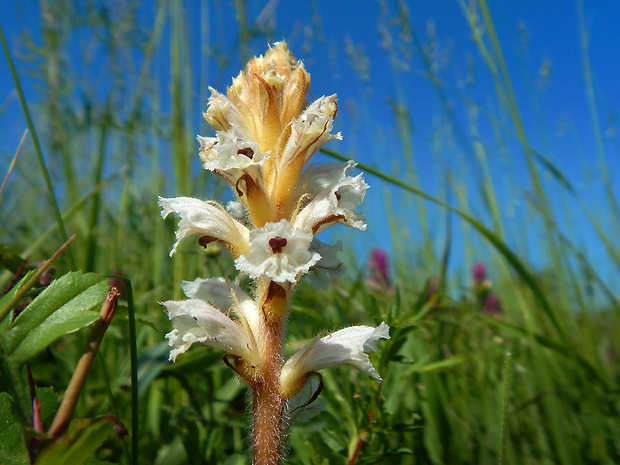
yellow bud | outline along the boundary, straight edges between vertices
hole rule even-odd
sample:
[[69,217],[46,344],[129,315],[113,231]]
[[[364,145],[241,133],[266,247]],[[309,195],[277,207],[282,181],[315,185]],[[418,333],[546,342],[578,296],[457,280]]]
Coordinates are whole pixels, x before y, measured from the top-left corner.
[[244,71],[234,78],[227,95],[231,102],[238,107],[247,126],[252,133],[253,138],[265,153],[274,148],[283,129],[292,119],[300,114],[305,103],[310,83],[310,75],[306,72],[302,62],[297,61],[283,41],[275,44],[262,56],[256,57],[249,61]]

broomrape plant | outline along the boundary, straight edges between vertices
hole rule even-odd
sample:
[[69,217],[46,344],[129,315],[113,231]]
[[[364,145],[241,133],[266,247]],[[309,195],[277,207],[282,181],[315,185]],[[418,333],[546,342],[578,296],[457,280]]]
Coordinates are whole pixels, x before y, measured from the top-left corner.
[[198,279],[181,283],[188,300],[163,302],[174,329],[166,335],[172,349],[169,357],[173,361],[195,343],[225,351],[224,361],[252,387],[253,441],[253,464],[277,464],[282,462],[284,421],[294,405],[305,406],[316,398],[318,390],[308,396],[311,376],[320,378],[319,370],[346,363],[381,381],[366,352],[376,349],[379,338],[389,339],[389,327],[384,323],[377,327],[357,326],[346,328],[314,340],[283,363],[282,352],[284,328],[289,312],[292,294],[303,276],[314,270],[322,276],[338,273],[343,266],[334,256],[341,245],[326,245],[316,239],[318,233],[337,223],[365,230],[365,220],[357,210],[368,186],[361,175],[349,176],[355,162],[308,165],[309,160],[324,143],[342,136],[331,132],[338,106],[336,95],[324,96],[305,106],[311,78],[301,61],[297,61],[284,42],[278,42],[262,56],[253,58],[234,80],[225,95],[212,88],[205,118],[216,131],[216,138],[198,136],[203,167],[224,178],[238,198],[225,208],[216,202],[184,197],[159,199],[164,219],[171,213],[180,218],[172,255],[180,242],[191,236],[200,236],[198,243],[203,246],[215,240],[227,247],[234,258],[235,268],[253,280],[250,294],[226,278]]

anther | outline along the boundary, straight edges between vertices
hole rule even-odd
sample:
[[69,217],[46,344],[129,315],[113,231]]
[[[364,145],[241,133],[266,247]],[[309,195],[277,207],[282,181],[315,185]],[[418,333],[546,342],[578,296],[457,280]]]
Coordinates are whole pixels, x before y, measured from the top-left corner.
[[287,244],[287,239],[283,237],[277,236],[275,237],[270,239],[269,241],[269,245],[272,249],[273,253],[279,254]]
[[198,239],[198,244],[204,248],[206,248],[208,244],[212,242],[217,240],[218,239],[212,236],[203,236]]
[[249,158],[252,159],[253,159],[254,152],[252,148],[248,147],[246,147],[244,148],[238,149],[237,152],[238,155],[244,155]]

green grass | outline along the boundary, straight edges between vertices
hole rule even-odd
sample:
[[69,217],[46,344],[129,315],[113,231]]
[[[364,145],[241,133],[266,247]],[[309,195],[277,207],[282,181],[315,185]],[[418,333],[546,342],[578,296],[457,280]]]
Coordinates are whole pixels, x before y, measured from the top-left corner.
[[[371,358],[385,381],[380,385],[345,367],[324,372],[324,410],[313,418],[295,423],[289,435],[288,463],[308,465],[329,463],[382,464],[611,464],[620,461],[619,389],[620,307],[617,294],[583,245],[558,224],[570,223],[572,207],[582,206],[617,272],[620,268],[620,251],[614,240],[620,219],[608,171],[587,50],[587,32],[580,12],[584,72],[602,180],[606,191],[605,205],[590,206],[557,168],[533,146],[522,120],[523,102],[517,101],[502,47],[486,0],[461,5],[480,59],[494,85],[492,103],[475,101],[465,89],[454,90],[433,67],[435,58],[411,27],[404,1],[393,13],[388,6],[377,14],[398,19],[383,30],[394,65],[393,126],[382,129],[397,136],[404,151],[394,164],[407,167],[406,174],[361,165],[373,190],[385,192],[382,200],[391,229],[393,289],[376,290],[365,281],[362,256],[350,260],[350,272],[320,293],[304,282],[295,297],[287,334],[291,348],[310,339],[318,332],[355,324],[390,323],[392,335]],[[208,132],[197,120],[207,103],[192,93],[194,75],[203,85],[225,72],[230,46],[246,58],[278,35],[267,25],[250,27],[245,1],[233,2],[239,35],[236,44],[208,43],[207,18],[203,18],[200,49],[222,64],[215,70],[189,59],[188,13],[179,2],[160,3],[154,11],[152,29],[137,25],[137,6],[129,2],[77,11],[67,1],[41,1],[43,46],[24,34],[18,47],[8,42],[4,56],[15,60],[16,86],[27,76],[40,87],[43,98],[29,101],[18,91],[31,138],[22,149],[0,200],[8,226],[0,232],[1,243],[34,266],[54,253],[70,233],[78,237],[55,263],[56,278],[74,269],[128,277],[134,293],[124,295],[80,399],[76,415],[84,419],[114,413],[132,434],[117,445],[112,430],[95,457],[109,462],[154,464],[249,463],[248,392],[215,351],[195,349],[171,364],[163,337],[170,325],[158,302],[180,297],[179,280],[229,274],[234,267],[227,252],[184,245],[172,260],[167,255],[173,241],[174,221],[162,221],[157,204],[158,194],[223,198],[226,189],[211,174],[200,170],[194,134]],[[544,270],[535,267],[518,222],[511,221],[495,176],[506,140],[517,140],[520,152],[508,156],[524,158],[531,190],[525,215],[539,226],[537,247],[547,258]],[[89,334],[87,329],[62,338],[30,363],[36,385],[64,392]],[[413,151],[411,117],[436,117],[444,123],[436,135],[435,165],[447,173],[434,197],[421,190],[418,157],[427,156]],[[408,35],[439,103],[438,115],[411,115],[405,97],[411,73],[398,65],[401,42]],[[502,318],[484,316],[480,296],[463,267],[451,266],[454,261],[469,266],[479,254],[484,255],[502,306]],[[16,271],[16,263],[4,258],[0,286],[5,289]],[[105,65],[98,64],[79,37],[91,39],[90,47],[105,47]],[[473,184],[450,167],[467,162],[479,181]],[[85,65],[76,65],[66,52],[74,42],[83,48]],[[393,212],[405,207],[419,222],[413,226]],[[221,14],[225,6],[205,2],[203,14]],[[559,192],[570,205],[563,212],[551,198]],[[429,300],[429,278],[437,276],[439,291]],[[496,141],[483,140],[482,126],[492,126]],[[515,178],[504,180],[515,196],[522,196]],[[460,105],[468,109],[465,123],[452,109]],[[446,163],[445,152],[458,151],[458,159]],[[463,241],[463,257],[456,257],[455,241]],[[132,402],[132,375],[140,379]],[[165,48],[170,55],[167,63],[156,56]],[[601,219],[600,210],[609,215],[611,228]],[[333,238],[350,237],[340,228]],[[342,159],[330,144],[328,154]],[[353,246],[342,255],[355,256]],[[135,310],[136,326],[129,324]]]

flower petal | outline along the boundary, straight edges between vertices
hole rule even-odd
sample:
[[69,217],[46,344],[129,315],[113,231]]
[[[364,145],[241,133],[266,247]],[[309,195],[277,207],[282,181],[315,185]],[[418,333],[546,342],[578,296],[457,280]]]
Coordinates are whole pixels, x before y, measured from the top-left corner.
[[260,167],[264,161],[266,156],[260,149],[256,142],[246,137],[236,126],[226,131],[218,131],[215,138],[197,137],[201,145],[200,150],[200,156],[205,168],[223,177],[227,183],[234,187],[241,176],[247,174],[260,182],[262,175]]
[[168,214],[173,213],[180,218],[179,227],[175,234],[177,239],[171,251],[170,256],[174,254],[180,242],[189,237],[195,235],[207,236],[213,240],[218,240],[225,244],[235,256],[245,253],[249,250],[249,231],[245,226],[234,219],[224,210],[216,204],[189,197],[165,198],[159,197],[159,204],[162,208],[162,217],[166,218]]
[[312,231],[308,227],[294,228],[289,222],[283,219],[278,223],[267,223],[264,227],[255,229],[250,232],[250,252],[239,257],[235,262],[236,268],[254,278],[266,276],[279,283],[287,281],[294,283],[313,266],[320,260],[321,256],[317,253],[312,253],[309,249],[313,239]]
[[199,299],[207,302],[224,313],[228,313],[231,308],[238,314],[238,316],[246,321],[255,340],[261,334],[262,328],[262,321],[261,314],[256,303],[252,297],[235,284],[221,277],[205,279],[197,278],[193,281],[182,281],[181,287],[188,298],[195,299]]
[[211,95],[208,101],[208,106],[207,111],[203,113],[203,116],[212,127],[217,131],[226,131],[233,127],[239,128],[243,134],[250,134],[244,118],[238,107],[229,99],[223,94],[211,87],[209,87]]
[[311,227],[315,234],[338,222],[358,229],[365,230],[366,226],[363,216],[355,210],[362,202],[368,187],[361,174],[354,177],[347,176],[346,172],[355,166],[355,162],[351,161],[347,163],[332,163],[316,167],[311,167],[304,176],[300,184],[306,186],[306,191],[313,199],[298,213],[293,222],[296,227],[306,226]]
[[299,117],[292,120],[291,125],[291,133],[289,137],[280,159],[278,162],[280,169],[300,156],[304,158],[302,165],[306,163],[321,146],[333,139],[342,139],[341,133],[331,134],[334,118],[337,112],[337,97],[335,94],[330,96],[323,96],[311,103],[302,113]]
[[377,341],[381,338],[390,339],[389,326],[382,322],[379,327],[361,326],[354,326],[340,330],[320,339],[314,341],[287,360],[282,369],[281,378],[282,393],[286,398],[296,394],[304,385],[308,374],[322,369],[344,364],[351,365],[366,374],[382,381],[366,353],[377,349]]
[[169,301],[163,302],[167,313],[174,326],[173,330],[166,335],[171,347],[170,360],[175,360],[178,355],[185,352],[193,343],[200,343],[206,346],[223,350],[230,354],[245,358],[249,357],[252,344],[248,334],[245,330],[227,316],[206,302],[198,299],[191,299],[184,301]]

